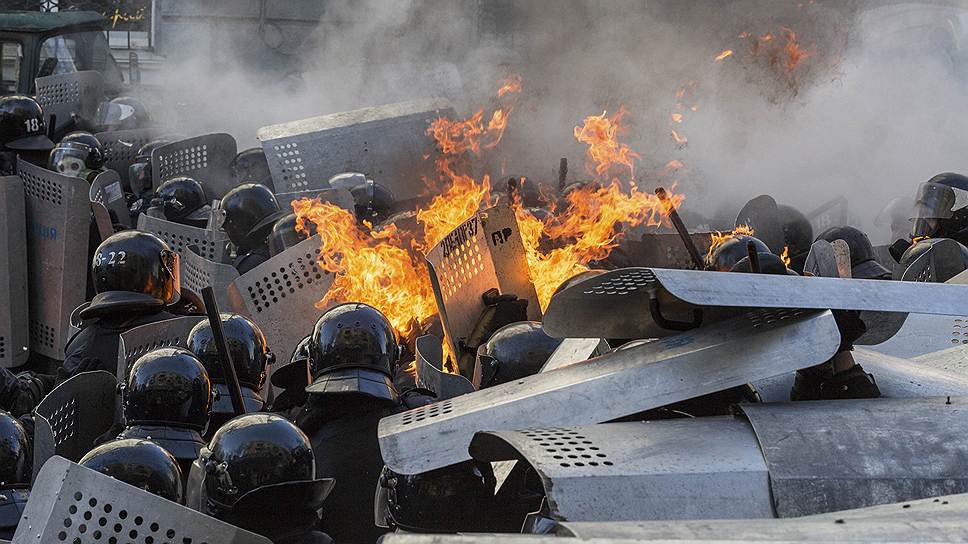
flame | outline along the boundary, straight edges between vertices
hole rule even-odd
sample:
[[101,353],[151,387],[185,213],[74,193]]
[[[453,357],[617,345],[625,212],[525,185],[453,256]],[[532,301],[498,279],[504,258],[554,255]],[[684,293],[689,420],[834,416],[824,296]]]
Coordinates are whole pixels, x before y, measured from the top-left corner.
[[754,236],[754,231],[749,225],[739,225],[732,230],[724,233],[718,231],[711,233],[711,244],[706,256],[706,261],[711,262],[712,256],[715,250],[725,242],[739,235],[743,235]]
[[675,129],[671,129],[670,134],[673,140],[678,146],[683,147],[688,144],[688,139],[684,136],[679,134]]
[[634,167],[633,160],[641,157],[627,145],[618,141],[618,136],[626,130],[622,125],[622,120],[627,112],[623,105],[613,116],[607,117],[605,112],[597,116],[589,116],[585,118],[583,124],[574,128],[574,135],[577,140],[588,145],[586,152],[587,159],[586,170],[589,174],[602,176],[606,174],[614,167],[619,165],[628,168],[629,174],[634,177]]
[[683,119],[683,115],[680,113],[672,113],[670,116],[672,122],[677,123],[681,123]]
[[721,61],[733,55],[733,50],[729,49],[726,49],[719,54],[715,58],[716,61]]
[[519,75],[512,75],[503,81],[502,85],[497,92],[497,96],[500,98],[509,93],[521,93],[523,86],[523,78]]
[[788,73],[792,73],[800,64],[803,60],[814,55],[814,51],[801,48],[797,39],[796,33],[792,30],[782,26],[782,30],[786,38],[786,43],[783,48],[783,65]]
[[789,268],[791,264],[791,259],[789,255],[789,247],[785,245],[780,257],[785,266]]
[[443,193],[434,197],[426,209],[417,210],[416,220],[423,225],[423,241],[416,245],[426,254],[448,234],[478,211],[483,203],[490,203],[490,188],[489,177],[485,175],[481,183],[468,176],[455,174],[447,163],[438,165],[451,179],[451,184]]
[[[490,149],[494,147],[500,142],[507,127],[509,116],[513,108],[513,103],[509,103],[495,109],[485,125],[484,121],[485,113],[483,107],[467,119],[453,121],[445,117],[439,117],[432,122],[427,132],[433,137],[441,151],[445,155],[458,155],[469,151],[479,155],[482,149]],[[507,95],[520,93],[523,87],[521,76],[513,75],[503,82],[497,93],[498,97],[502,98]]]

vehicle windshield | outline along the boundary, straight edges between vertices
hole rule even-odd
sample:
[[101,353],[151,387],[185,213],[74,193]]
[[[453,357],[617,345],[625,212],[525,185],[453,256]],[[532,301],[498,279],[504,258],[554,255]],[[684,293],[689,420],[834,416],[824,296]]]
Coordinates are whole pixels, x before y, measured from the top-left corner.
[[101,72],[106,78],[121,78],[120,72],[110,55],[107,40],[103,32],[95,31],[87,31],[50,37],[43,42],[40,53],[38,77],[82,71],[92,70]]
[[10,41],[0,42],[2,45],[2,64],[0,64],[0,94],[9,94],[17,92],[22,62],[22,48],[19,43]]

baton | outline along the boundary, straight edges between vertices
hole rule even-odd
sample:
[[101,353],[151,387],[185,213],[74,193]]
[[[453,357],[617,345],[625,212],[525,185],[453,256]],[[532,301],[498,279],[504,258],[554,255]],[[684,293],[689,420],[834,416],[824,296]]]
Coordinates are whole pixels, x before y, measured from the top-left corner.
[[679,235],[697,270],[704,270],[704,262],[687,229],[671,202],[669,202],[668,195],[663,187],[658,187],[654,190],[658,198],[668,205],[668,215],[674,227]]
[[213,288],[209,286],[203,288],[201,292],[209,322],[212,330],[225,380],[231,399],[236,416],[246,413],[240,386],[234,365],[229,352]]

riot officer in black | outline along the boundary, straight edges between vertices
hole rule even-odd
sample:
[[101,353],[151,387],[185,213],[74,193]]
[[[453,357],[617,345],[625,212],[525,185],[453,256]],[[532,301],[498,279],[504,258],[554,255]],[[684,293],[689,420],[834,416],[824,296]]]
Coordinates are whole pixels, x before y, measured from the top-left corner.
[[207,204],[204,187],[201,182],[186,176],[179,176],[165,181],[156,189],[153,200],[153,206],[161,207],[161,214],[169,221],[199,228],[206,228],[211,210],[211,206]]
[[22,423],[7,412],[0,410],[0,539],[11,540],[25,508],[29,496],[32,471],[32,450],[30,438]]
[[248,183],[257,183],[265,186],[275,193],[275,191],[267,159],[264,150],[260,148],[251,148],[242,151],[237,154],[230,165],[231,171],[236,185]]
[[847,243],[850,250],[851,264],[851,277],[861,279],[880,279],[889,280],[893,277],[891,272],[877,261],[872,245],[868,237],[863,231],[851,226],[831,227],[819,235],[816,239],[833,242],[839,239]]
[[236,257],[234,265],[241,275],[269,259],[267,238],[276,221],[284,215],[281,211],[273,193],[263,185],[249,183],[238,186],[231,190],[222,198],[220,208],[226,215],[222,226],[236,250]]
[[65,378],[88,370],[103,370],[116,373],[119,335],[134,327],[175,317],[166,310],[166,306],[178,300],[180,287],[178,255],[162,240],[151,234],[138,231],[124,231],[110,236],[96,249],[92,263],[91,274],[96,294],[88,307],[78,314],[88,324],[68,342],[61,373]]
[[355,215],[360,222],[366,221],[373,225],[381,223],[393,215],[396,211],[396,198],[390,190],[368,178],[362,173],[347,172],[336,175],[329,179],[330,187],[348,190],[353,198]]
[[154,194],[151,161],[151,153],[155,149],[170,142],[164,139],[157,139],[143,145],[136,153],[135,159],[128,169],[128,203],[133,225],[137,223],[138,216],[142,213],[146,213],[150,207]]
[[378,420],[386,416],[430,403],[434,399],[416,392],[399,393],[392,382],[400,352],[396,334],[386,317],[370,306],[359,303],[345,303],[330,309],[316,322],[308,347],[313,383],[307,387],[308,400],[295,418],[296,424],[311,438],[319,472],[340,481],[323,517],[322,528],[338,542],[374,542],[384,532],[374,524],[374,493],[383,464],[377,437]]
[[[329,478],[317,478],[317,467],[312,447],[307,436],[288,420],[273,414],[247,414],[233,419],[218,430],[192,467],[188,504],[208,515],[269,538],[275,544],[330,544],[334,541],[326,534],[317,529],[320,511],[335,482]],[[344,542],[367,542],[362,540],[347,540]],[[348,505],[361,509],[365,505]]]
[[13,175],[17,173],[17,156],[37,166],[46,166],[48,154],[55,144],[47,137],[47,126],[44,110],[36,100],[27,96],[12,95],[0,98],[0,175]]
[[142,439],[121,439],[102,444],[89,452],[79,461],[80,465],[177,503],[183,503],[184,497],[182,472],[175,458],[167,451],[153,441]]

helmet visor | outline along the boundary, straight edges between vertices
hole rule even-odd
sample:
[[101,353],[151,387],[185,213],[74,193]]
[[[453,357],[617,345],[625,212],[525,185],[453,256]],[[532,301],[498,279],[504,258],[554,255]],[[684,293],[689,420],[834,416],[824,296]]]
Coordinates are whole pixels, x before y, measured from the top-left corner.
[[96,114],[96,124],[102,127],[114,127],[119,126],[129,121],[135,117],[136,113],[136,109],[132,106],[127,104],[110,102],[107,102],[100,105]]
[[918,188],[914,210],[911,218],[915,220],[922,219],[946,219],[952,216],[956,198],[954,190],[948,186],[936,183],[928,182],[924,182]]

